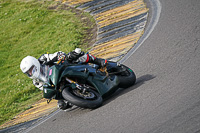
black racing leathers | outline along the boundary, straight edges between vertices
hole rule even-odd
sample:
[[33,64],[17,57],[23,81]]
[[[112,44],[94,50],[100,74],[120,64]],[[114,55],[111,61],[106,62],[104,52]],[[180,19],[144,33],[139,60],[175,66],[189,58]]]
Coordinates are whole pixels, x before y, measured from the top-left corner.
[[80,63],[78,62],[85,63],[93,63],[99,65],[100,67],[104,67],[107,61],[103,59],[99,58],[96,58],[95,56],[88,54],[90,53],[85,53],[81,51],[80,53],[76,53],[75,51],[70,52],[67,54],[63,53],[65,52],[60,51],[58,52],[57,52],[53,54],[45,54],[41,55],[39,59],[38,59],[41,64],[46,65],[54,65],[57,61],[62,60],[66,60],[72,63]]

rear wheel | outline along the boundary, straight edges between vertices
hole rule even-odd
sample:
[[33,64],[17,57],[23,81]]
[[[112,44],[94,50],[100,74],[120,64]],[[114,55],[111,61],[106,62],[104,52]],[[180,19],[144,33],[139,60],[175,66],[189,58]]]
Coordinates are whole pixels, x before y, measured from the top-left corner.
[[122,88],[127,88],[135,84],[136,80],[136,76],[134,72],[132,71],[134,70],[132,70],[126,66],[124,65],[119,66],[121,67],[125,70],[121,73],[120,72],[120,76],[119,74],[118,77],[120,82],[119,87]]
[[84,108],[94,109],[102,105],[103,100],[102,99],[101,95],[90,87],[91,86],[85,85],[81,87],[84,87],[85,91],[84,92],[81,90],[77,88],[73,89],[71,87],[67,87],[62,91],[62,95],[64,98],[65,99],[71,103],[77,106]]

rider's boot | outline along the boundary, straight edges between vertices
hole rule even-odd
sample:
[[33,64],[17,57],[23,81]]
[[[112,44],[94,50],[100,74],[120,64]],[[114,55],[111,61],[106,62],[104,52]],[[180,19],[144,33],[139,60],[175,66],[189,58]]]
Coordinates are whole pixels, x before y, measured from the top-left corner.
[[95,64],[99,65],[99,67],[105,67],[107,64],[107,60],[106,59],[96,58],[95,58],[93,62]]

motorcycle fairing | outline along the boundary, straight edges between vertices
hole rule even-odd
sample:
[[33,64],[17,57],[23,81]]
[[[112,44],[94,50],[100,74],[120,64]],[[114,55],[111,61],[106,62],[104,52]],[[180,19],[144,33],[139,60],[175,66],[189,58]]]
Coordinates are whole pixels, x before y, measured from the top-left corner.
[[71,77],[76,77],[84,79],[95,87],[102,96],[107,96],[104,94],[108,94],[116,90],[117,87],[119,83],[118,77],[116,76],[111,77],[107,77],[104,73],[104,75],[97,74],[97,70],[89,65],[77,65],[73,66],[70,66],[65,69],[62,73],[59,80],[60,82],[62,78],[66,76],[66,77],[70,78]]

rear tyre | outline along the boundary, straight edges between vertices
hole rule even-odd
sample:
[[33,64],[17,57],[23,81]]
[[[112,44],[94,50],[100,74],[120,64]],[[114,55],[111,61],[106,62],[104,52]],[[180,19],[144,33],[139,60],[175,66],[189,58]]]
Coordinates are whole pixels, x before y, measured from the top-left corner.
[[127,88],[135,84],[136,80],[136,75],[135,74],[131,69],[124,65],[122,65],[120,66],[126,69],[126,70],[119,75],[118,76],[120,82],[119,87],[122,88]]
[[70,102],[71,103],[79,107],[84,108],[94,109],[97,108],[102,105],[103,100],[100,94],[90,88],[87,87],[86,91],[84,93],[80,91],[80,90],[76,88],[77,89],[73,89],[70,87],[66,87],[62,92],[62,94],[63,98]]

